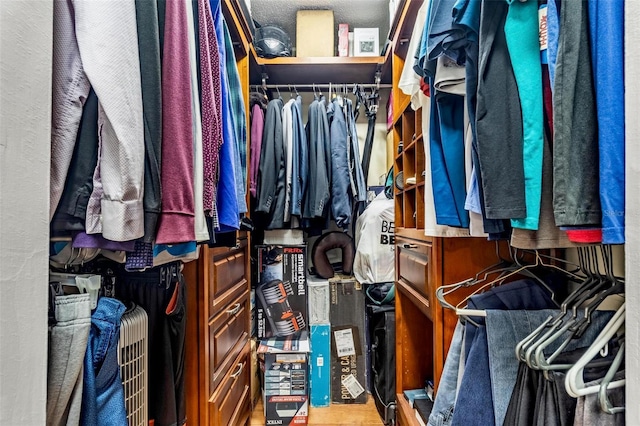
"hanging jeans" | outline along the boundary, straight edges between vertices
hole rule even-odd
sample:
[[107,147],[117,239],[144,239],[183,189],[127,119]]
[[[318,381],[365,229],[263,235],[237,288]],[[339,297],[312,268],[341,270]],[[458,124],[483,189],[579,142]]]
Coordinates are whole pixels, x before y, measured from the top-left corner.
[[97,307],[91,317],[91,329],[84,362],[84,390],[82,400],[82,413],[81,424],[88,426],[127,426],[127,417],[124,396],[124,392],[117,355],[121,317],[125,310],[125,306],[120,301],[105,297],[99,299]]
[[[476,327],[470,324],[466,324],[465,345],[471,342],[469,348],[465,347],[466,359],[465,368],[461,383],[451,424],[469,426],[474,425],[483,426],[495,423],[494,404],[492,390],[493,370],[501,367],[491,363],[492,349],[489,348],[489,340],[497,334],[491,331],[488,324],[484,326],[483,318],[473,318],[482,326]],[[489,291],[471,297],[468,302],[468,308],[473,309],[486,309],[488,314],[499,309],[545,309],[554,305],[547,292],[542,287],[531,280],[520,280],[496,287]],[[502,345],[510,351],[511,357],[515,361],[513,350],[515,343]],[[500,312],[513,312],[511,311],[496,311]]]
[[443,370],[433,407],[427,423],[431,426],[442,426],[450,424],[454,409],[457,392],[460,361],[463,348],[464,325],[458,320],[452,339],[452,340]]
[[50,329],[47,384],[47,426],[70,425],[78,425],[80,420],[83,385],[83,362],[87,346],[91,324],[91,316],[89,294],[72,295],[57,297],[55,301],[55,314],[56,324]]

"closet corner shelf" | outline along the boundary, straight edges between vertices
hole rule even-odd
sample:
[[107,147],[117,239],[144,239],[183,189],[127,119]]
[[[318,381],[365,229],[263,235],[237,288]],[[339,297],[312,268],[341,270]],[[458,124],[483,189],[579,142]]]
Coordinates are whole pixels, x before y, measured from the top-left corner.
[[398,393],[396,397],[398,409],[398,420],[400,425],[405,426],[417,426],[420,424],[415,417],[415,409],[411,408],[408,402],[402,393]]
[[[382,68],[386,57],[379,56],[373,57],[281,57],[270,59],[253,56],[256,65],[253,69],[251,79],[253,84],[261,84],[262,72],[266,72],[268,76],[267,84],[280,84],[287,85],[321,83],[351,84],[356,83],[374,83],[374,78],[377,70]],[[387,84],[391,82],[390,75],[382,75],[382,83]]]
[[403,96],[401,100],[400,107],[398,111],[394,111],[394,125],[395,125],[400,121],[402,121],[402,118],[404,114],[410,106],[411,102],[411,98],[410,97],[403,94],[401,95]]
[[427,298],[426,298],[410,285],[401,280],[397,282],[399,291],[403,293],[428,319],[431,319],[433,314],[431,304]]
[[425,234],[424,229],[399,227],[395,228],[396,236],[404,237],[421,241],[427,241],[430,239]]

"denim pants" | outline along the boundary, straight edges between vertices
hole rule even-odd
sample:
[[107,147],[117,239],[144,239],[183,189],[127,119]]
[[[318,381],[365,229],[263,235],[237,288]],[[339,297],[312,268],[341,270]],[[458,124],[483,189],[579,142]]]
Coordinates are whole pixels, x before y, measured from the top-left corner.
[[83,384],[83,361],[87,346],[91,324],[91,316],[89,294],[78,294],[59,297],[55,299],[55,312],[56,324],[50,329],[47,383],[47,417],[46,424],[51,426],[66,425],[77,425],[80,420]]
[[428,422],[429,426],[442,426],[450,423],[452,417],[457,395],[459,370],[461,355],[463,348],[464,325],[458,320],[447,356],[431,413]]
[[[489,361],[491,376],[491,390],[493,397],[495,420],[496,424],[503,424],[511,396],[517,380],[519,364],[514,351],[516,344],[530,333],[548,317],[557,314],[558,310],[522,311],[508,311],[488,310],[486,319],[487,325]],[[590,345],[611,317],[613,313],[606,311],[598,311],[593,314],[591,325],[580,338],[573,341],[565,348],[565,352]],[[553,353],[564,339],[560,338],[544,350],[546,355]]]
[[84,389],[82,401],[82,413],[81,424],[88,426],[124,426],[128,425],[124,396],[124,392],[117,355],[121,317],[125,310],[125,306],[120,301],[105,297],[99,299],[97,307],[91,317],[91,329],[84,362]]
[[[473,318],[482,326],[476,327],[469,323],[466,327],[465,341],[466,364],[456,403],[455,409],[451,424],[468,426],[473,425],[483,426],[495,423],[492,395],[490,352],[488,343],[489,331],[484,325],[482,318]],[[530,280],[520,280],[500,286],[481,294],[471,297],[468,303],[469,308],[486,309],[544,309],[554,305],[548,294],[542,287]],[[517,342],[510,346],[504,345],[512,354]]]

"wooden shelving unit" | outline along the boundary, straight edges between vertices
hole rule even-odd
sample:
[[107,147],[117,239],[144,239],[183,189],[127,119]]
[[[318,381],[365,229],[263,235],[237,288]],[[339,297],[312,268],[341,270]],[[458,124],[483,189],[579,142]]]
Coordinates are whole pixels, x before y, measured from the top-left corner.
[[[367,57],[282,57],[269,59],[257,57],[254,53],[252,58],[253,62],[251,80],[252,84],[260,84],[262,79],[262,73],[266,73],[268,77],[267,84],[306,84],[325,81],[340,84],[348,84],[368,82],[373,83],[377,71],[382,69],[385,60],[385,56]],[[383,82],[390,83],[390,74],[385,81],[383,76]]]

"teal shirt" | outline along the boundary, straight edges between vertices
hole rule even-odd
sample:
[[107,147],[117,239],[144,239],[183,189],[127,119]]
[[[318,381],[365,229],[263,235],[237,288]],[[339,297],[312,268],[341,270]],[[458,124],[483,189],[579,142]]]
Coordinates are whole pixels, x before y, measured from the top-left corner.
[[504,29],[520,99],[523,122],[523,151],[526,207],[527,217],[511,219],[512,227],[537,231],[539,222],[542,182],[543,147],[544,139],[542,73],[540,54],[538,19],[538,3],[533,1],[516,1],[507,0],[509,8]]

